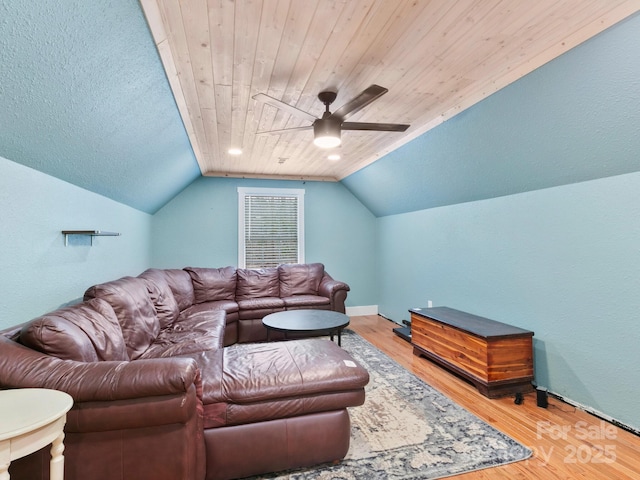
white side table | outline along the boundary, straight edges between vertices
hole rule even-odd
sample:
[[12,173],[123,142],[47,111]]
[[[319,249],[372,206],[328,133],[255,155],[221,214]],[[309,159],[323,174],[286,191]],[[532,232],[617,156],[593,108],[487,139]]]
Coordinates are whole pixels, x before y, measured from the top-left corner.
[[50,480],[63,480],[64,472],[63,442],[64,436],[63,429],[66,422],[66,414],[73,405],[72,397],[64,392],[45,389],[30,388],[24,389],[0,390],[0,480],[9,480],[8,469],[11,461],[20,458],[36,451],[51,443]]

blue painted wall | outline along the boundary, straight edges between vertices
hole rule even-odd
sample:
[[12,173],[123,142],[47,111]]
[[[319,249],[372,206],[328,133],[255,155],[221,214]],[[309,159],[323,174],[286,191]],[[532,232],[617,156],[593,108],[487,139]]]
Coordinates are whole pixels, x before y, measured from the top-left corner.
[[[22,323],[81,297],[86,289],[93,284],[131,274],[137,274],[149,265],[149,251],[151,216],[134,209],[50,176],[0,157],[0,270],[0,328]],[[91,247],[87,237],[72,238],[66,248],[61,231],[65,229],[98,229],[123,233],[118,237],[95,237]]]
[[237,187],[290,188],[301,188],[305,190],[305,245],[306,262],[324,262],[326,270],[335,278],[347,282],[351,288],[347,301],[347,306],[377,305],[375,269],[375,217],[340,183],[321,182],[250,180],[201,177],[153,216],[152,227],[153,234],[152,251],[152,262],[157,268],[182,267],[189,265],[217,267],[238,264],[238,200]]
[[73,1],[45,0],[30,2],[12,0],[0,2],[0,156],[33,168],[148,213],[153,213],[199,176],[200,172],[153,40],[138,0]]
[[535,371],[537,383],[559,394],[611,416],[639,429],[636,399],[640,396],[639,328],[640,297],[640,172],[576,184],[480,201],[385,217],[378,219],[380,312],[397,321],[408,317],[407,309],[426,305],[432,299],[434,306],[445,305],[535,331]]

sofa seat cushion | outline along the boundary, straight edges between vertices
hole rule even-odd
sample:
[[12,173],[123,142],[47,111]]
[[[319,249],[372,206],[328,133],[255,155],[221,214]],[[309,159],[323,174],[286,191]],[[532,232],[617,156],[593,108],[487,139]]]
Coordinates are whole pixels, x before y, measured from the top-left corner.
[[266,297],[262,298],[258,298],[242,300],[238,300],[239,310],[239,319],[244,320],[261,319],[265,316],[272,313],[285,310],[285,304],[282,299],[275,297]]
[[[232,300],[222,300],[218,301],[214,301],[197,304],[194,305],[185,310],[184,313],[188,313],[201,311],[216,310],[220,310],[225,312],[229,315],[237,314],[239,307],[238,303]],[[237,318],[237,315],[234,316]]]
[[296,295],[317,295],[319,286],[324,274],[324,265],[320,263],[314,263],[310,264],[285,264],[278,266],[280,285],[280,297],[286,297]]
[[192,312],[188,315],[183,314],[169,327],[162,330],[151,345],[139,358],[152,358],[169,357],[220,349],[223,347],[223,342],[225,326],[225,312],[221,310],[204,310],[196,312]]
[[101,299],[93,299],[71,306],[62,308],[32,320],[21,329],[19,338],[22,344],[40,352],[48,354],[64,360],[73,360],[86,362],[103,361],[124,361],[129,360],[126,349],[122,331],[112,307],[105,301]]
[[236,344],[214,353],[210,359],[208,352],[195,357],[202,374],[203,401],[205,413],[205,428],[276,419],[360,405],[364,402],[364,388],[369,379],[367,371],[353,360],[349,354],[334,343],[324,339],[306,339],[292,341],[255,344]]
[[225,313],[224,346],[230,345],[238,341],[238,329],[239,307],[235,301],[227,300],[220,300],[222,301],[208,302],[194,305],[185,310],[182,314],[189,315],[197,312],[215,310],[226,312]]
[[202,268],[188,267],[184,269],[190,276],[193,284],[195,303],[201,303],[222,300],[229,300],[233,301],[235,298],[237,278],[236,270],[233,266],[218,268]]
[[[238,300],[238,304],[240,311],[254,310],[275,309],[283,309],[285,305],[284,301],[278,297],[264,297],[260,298],[255,298],[242,300]],[[242,318],[242,315],[239,317]]]
[[287,309],[301,309],[305,308],[324,309],[330,309],[331,307],[329,298],[315,295],[295,295],[282,298]]

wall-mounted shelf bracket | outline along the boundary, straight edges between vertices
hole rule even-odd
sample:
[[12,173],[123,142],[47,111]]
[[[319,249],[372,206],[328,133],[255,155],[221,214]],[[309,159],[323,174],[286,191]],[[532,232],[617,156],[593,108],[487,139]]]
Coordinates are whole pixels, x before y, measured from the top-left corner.
[[65,242],[65,246],[69,245],[68,244],[68,235],[76,235],[91,236],[91,246],[93,243],[93,237],[98,236],[120,236],[121,234],[117,232],[112,232],[97,230],[63,230],[61,232],[64,236]]

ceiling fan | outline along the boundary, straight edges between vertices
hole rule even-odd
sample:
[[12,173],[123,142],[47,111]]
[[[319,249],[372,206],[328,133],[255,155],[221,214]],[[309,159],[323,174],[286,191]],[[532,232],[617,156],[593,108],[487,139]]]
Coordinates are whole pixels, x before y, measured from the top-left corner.
[[312,122],[313,125],[260,132],[256,134],[275,134],[314,129],[314,144],[322,148],[332,148],[341,145],[341,130],[358,130],[404,132],[411,126],[406,124],[346,122],[346,119],[389,91],[385,88],[377,85],[371,85],[354,98],[332,113],[329,111],[329,107],[335,100],[338,94],[334,91],[323,91],[318,94],[318,98],[325,106],[325,111],[320,119],[309,113],[262,93],[255,95],[253,99],[273,106],[300,118]]

